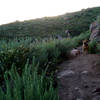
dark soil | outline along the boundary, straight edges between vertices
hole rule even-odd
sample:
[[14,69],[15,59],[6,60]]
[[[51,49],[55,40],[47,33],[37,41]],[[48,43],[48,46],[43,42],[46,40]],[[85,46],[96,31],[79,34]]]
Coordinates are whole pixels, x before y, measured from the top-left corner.
[[60,100],[100,100],[100,55],[94,54],[89,54],[87,55],[80,55],[72,59],[68,60],[64,62],[60,65],[58,67],[57,77],[58,81],[59,92],[59,96]]

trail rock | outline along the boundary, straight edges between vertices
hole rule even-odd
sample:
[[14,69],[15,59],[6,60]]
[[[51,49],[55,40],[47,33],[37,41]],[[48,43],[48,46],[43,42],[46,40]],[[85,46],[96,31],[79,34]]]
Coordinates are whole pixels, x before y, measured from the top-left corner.
[[99,93],[100,95],[100,88],[97,88],[93,90],[92,93],[97,93],[98,94]]
[[78,91],[80,89],[77,87],[75,87],[75,90]]
[[57,78],[61,78],[65,76],[68,77],[68,76],[72,76],[76,73],[75,72],[71,70],[68,70],[61,72],[58,76]]
[[89,41],[90,39],[90,41],[95,40],[99,42],[100,42],[100,32],[99,25],[97,21],[93,22],[90,26],[90,31],[91,33]]
[[85,71],[81,72],[81,74],[86,75],[88,74],[88,71]]

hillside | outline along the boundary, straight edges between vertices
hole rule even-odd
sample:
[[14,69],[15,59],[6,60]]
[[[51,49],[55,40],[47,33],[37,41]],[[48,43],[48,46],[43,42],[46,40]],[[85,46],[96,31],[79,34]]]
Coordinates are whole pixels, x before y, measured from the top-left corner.
[[[51,38],[45,41],[44,39],[32,41],[30,40],[34,38],[32,38],[26,37],[28,38],[18,38],[11,40],[6,39],[0,41],[0,100],[67,100],[79,100],[96,100],[98,99],[93,99],[91,98],[95,98],[95,93],[100,93],[100,92],[95,92],[99,87],[100,86],[100,82],[98,82],[98,80],[100,81],[100,72],[99,68],[100,64],[100,56],[91,53],[100,53],[100,44],[94,41],[90,42],[89,43],[89,47],[88,51],[90,54],[85,55],[81,54],[82,52],[80,47],[82,46],[82,41],[86,39],[89,39],[90,35],[89,31],[86,32],[82,33],[78,36],[68,39],[64,38],[60,40],[61,39],[55,39]],[[70,53],[70,51],[74,48],[76,48],[80,50],[80,54],[73,58],[71,58]],[[93,88],[90,86],[92,85],[96,86]],[[98,74],[95,78],[95,73]],[[93,70],[92,75],[91,72],[92,68]],[[99,73],[94,72],[97,70]],[[85,80],[86,84],[82,82],[84,82]],[[89,97],[91,99],[86,99]],[[93,81],[93,84],[90,82]],[[13,25],[15,24],[11,24],[9,25]],[[15,36],[17,35],[13,35],[11,36]],[[69,75],[68,77],[66,76]]]
[[80,11],[72,13],[66,13],[66,14],[54,17],[47,17],[31,20],[24,21],[22,22],[18,21],[11,23],[3,25],[0,26],[0,35],[1,37],[10,36],[8,37],[21,36],[48,36],[52,34],[60,34],[64,36],[65,34],[64,35],[65,30],[67,30],[68,29],[73,36],[77,35],[88,30],[89,28],[90,23],[93,22],[100,13],[100,7],[94,7],[96,8],[92,8],[84,9]]

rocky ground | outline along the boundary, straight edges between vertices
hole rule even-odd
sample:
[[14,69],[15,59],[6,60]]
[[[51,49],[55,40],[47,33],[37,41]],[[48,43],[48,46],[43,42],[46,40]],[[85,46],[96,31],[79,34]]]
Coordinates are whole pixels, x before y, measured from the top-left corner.
[[58,70],[57,75],[59,90],[59,94],[60,100],[100,100],[100,55],[94,54],[90,54],[86,55],[80,55],[72,59],[68,60],[64,62],[60,65],[58,66],[59,72]]

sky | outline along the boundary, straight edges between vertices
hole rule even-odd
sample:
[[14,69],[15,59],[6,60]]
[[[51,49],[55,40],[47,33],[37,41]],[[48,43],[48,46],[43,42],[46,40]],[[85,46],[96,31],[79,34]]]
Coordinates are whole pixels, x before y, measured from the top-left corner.
[[70,12],[78,11],[82,9],[93,7],[100,6],[100,0],[0,0],[0,25],[3,24],[9,23],[17,20],[21,21],[26,20],[38,18],[49,16],[54,16],[59,15]]

